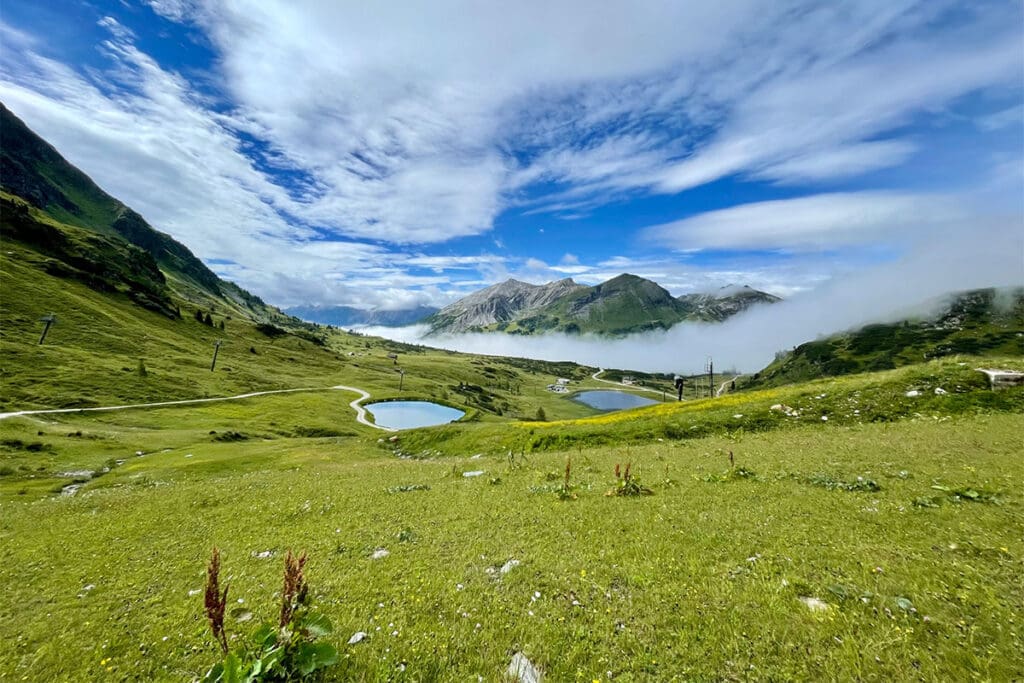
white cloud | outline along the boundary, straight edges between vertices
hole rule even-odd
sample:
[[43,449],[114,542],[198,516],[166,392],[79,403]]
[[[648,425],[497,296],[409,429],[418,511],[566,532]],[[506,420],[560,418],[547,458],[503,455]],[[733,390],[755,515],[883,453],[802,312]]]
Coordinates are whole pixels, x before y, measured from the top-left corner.
[[681,220],[647,228],[643,236],[650,241],[677,249],[824,249],[882,241],[892,244],[905,241],[907,232],[920,229],[935,230],[959,223],[960,213],[948,197],[876,192],[822,194],[792,199],[753,203],[701,214]]
[[[435,302],[514,273],[548,279],[571,274],[591,282],[618,269],[583,263],[524,263],[525,254],[486,259],[461,253],[403,259],[393,245],[429,244],[485,233],[508,207],[578,219],[598,206],[649,192],[676,192],[732,174],[790,184],[842,180],[904,162],[928,151],[928,140],[906,133],[907,122],[944,111],[964,95],[997,87],[1020,99],[1021,7],[1014,1],[966,8],[953,3],[861,0],[844,4],[734,0],[712,3],[625,2],[417,3],[287,2],[283,0],[146,0],[155,12],[202,34],[215,56],[212,73],[182,75],[138,49],[125,17],[96,17],[111,35],[99,47],[108,62],[88,67],[58,63],[48,42],[0,22],[0,97],[103,187],[207,259],[230,260],[239,283],[273,301],[358,295],[352,283],[365,283],[379,293],[408,285]],[[895,191],[876,206],[846,204],[846,216],[810,200],[789,206],[796,225],[787,225],[780,207],[761,206],[762,232],[743,228],[749,206],[651,232],[676,249],[697,246],[818,248],[880,239],[884,221],[909,224]],[[827,278],[819,269],[744,267],[730,269],[790,292]],[[710,268],[688,277],[683,259],[637,269],[675,285],[716,280]],[[267,168],[286,169],[295,182],[284,187]],[[548,236],[566,225],[558,219],[540,228]],[[1006,125],[981,118],[977,125],[995,131]],[[926,203],[905,207],[932,215]]]

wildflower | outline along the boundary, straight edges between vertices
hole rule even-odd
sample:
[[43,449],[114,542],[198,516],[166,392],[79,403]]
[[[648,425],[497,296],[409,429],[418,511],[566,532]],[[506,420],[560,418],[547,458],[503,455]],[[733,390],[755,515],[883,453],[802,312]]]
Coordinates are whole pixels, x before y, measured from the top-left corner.
[[206,612],[213,634],[226,655],[229,649],[224,628],[224,616],[226,608],[229,585],[220,592],[219,585],[219,576],[220,566],[219,551],[215,546],[207,570],[207,580],[204,600]]
[[296,607],[305,603],[308,589],[304,577],[303,568],[308,558],[305,553],[297,557],[289,550],[285,559],[284,585],[282,591],[282,602],[279,625],[283,629],[289,624]]

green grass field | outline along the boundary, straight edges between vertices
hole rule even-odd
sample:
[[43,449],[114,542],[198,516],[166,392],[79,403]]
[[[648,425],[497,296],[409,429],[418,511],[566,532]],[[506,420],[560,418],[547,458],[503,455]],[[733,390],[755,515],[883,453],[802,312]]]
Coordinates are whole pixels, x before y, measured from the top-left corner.
[[[1023,676],[1024,466],[1020,390],[991,393],[970,381],[971,375],[955,361],[720,399],[671,405],[556,423],[483,422],[404,432],[396,440],[353,422],[346,391],[293,394],[193,407],[15,418],[0,423],[5,473],[0,479],[0,576],[7,593],[0,607],[0,672],[5,680],[186,680],[202,674],[218,655],[201,611],[204,569],[211,547],[219,545],[232,598],[259,618],[273,619],[283,557],[288,548],[309,550],[308,574],[319,606],[334,621],[342,662],[329,673],[337,680],[499,680],[514,652],[524,652],[552,680],[777,680],[783,679],[1010,680]],[[616,463],[629,463],[655,495],[636,498],[606,497]],[[742,428],[734,414],[755,417],[781,401],[802,415]],[[939,380],[951,391],[907,410],[896,397]],[[57,495],[75,470],[99,472],[74,497]],[[568,456],[577,499],[563,502],[555,495]],[[652,426],[689,424],[703,425],[694,435],[650,433]],[[829,422],[810,412],[811,402],[828,402]],[[542,431],[569,435],[565,440],[537,440]],[[357,630],[371,635],[358,645],[345,644]],[[230,626],[240,638],[253,629],[250,622]],[[623,441],[607,443],[607,430],[616,425]],[[838,411],[854,395],[863,407]],[[816,612],[805,603],[814,597],[827,606]],[[520,562],[505,575],[497,570],[512,559]],[[391,553],[381,560],[369,557],[380,547]]]

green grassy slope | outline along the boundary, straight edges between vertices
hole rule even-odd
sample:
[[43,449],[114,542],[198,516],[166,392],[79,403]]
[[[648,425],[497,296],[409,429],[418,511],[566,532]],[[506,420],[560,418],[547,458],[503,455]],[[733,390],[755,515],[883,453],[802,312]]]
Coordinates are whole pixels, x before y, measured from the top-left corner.
[[802,344],[789,352],[782,354],[755,377],[744,380],[744,386],[771,386],[817,378],[893,368],[955,354],[1024,356],[1024,288],[974,290],[954,295],[939,315],[930,318],[909,320],[888,324],[873,324],[857,330]]
[[220,279],[184,246],[165,234],[155,230],[138,214],[99,188],[89,177],[66,161],[57,150],[40,138],[0,102],[0,185],[6,191],[23,199],[33,206],[45,211],[58,221],[113,237],[119,237],[151,253],[161,267],[215,295],[220,295]]
[[[802,425],[791,429],[570,451],[577,501],[560,502],[552,491],[565,464],[565,454],[534,453],[511,469],[503,453],[421,460],[393,458],[363,437],[283,438],[272,431],[293,431],[297,423],[330,429],[322,416],[340,407],[336,401],[309,395],[159,411],[47,417],[46,424],[21,418],[0,428],[49,447],[33,455],[71,469],[113,466],[72,497],[0,494],[0,579],[6,587],[0,606],[0,673],[16,680],[187,680],[202,673],[217,655],[202,613],[203,570],[211,545],[219,545],[234,599],[261,619],[274,619],[282,558],[288,548],[309,550],[307,573],[319,606],[334,621],[342,663],[330,673],[338,680],[499,680],[513,652],[522,651],[554,680],[681,680],[759,679],[764,680],[1010,680],[1024,676],[1021,569],[1024,556],[1023,462],[1012,455],[1024,435],[1019,415],[992,415],[845,425]],[[606,498],[615,463],[629,462],[655,495],[636,499]],[[240,425],[248,441],[217,442],[224,428]],[[747,476],[726,477],[729,450]],[[244,636],[253,624],[231,621],[228,632]],[[371,634],[359,645],[345,645],[356,630]],[[494,571],[513,558],[521,563],[504,576]],[[816,613],[802,602],[812,597],[828,606]],[[389,492],[413,483],[430,488],[407,493]],[[382,561],[369,558],[377,547],[391,551]],[[470,468],[487,472],[476,479],[459,476]],[[843,490],[869,480],[876,490]]]
[[[359,386],[382,398],[398,397],[434,399],[476,413],[478,419],[504,419],[533,414],[542,406],[551,418],[593,414],[589,409],[543,389],[558,376],[586,379],[595,369],[568,364],[492,359],[412,346],[320,328],[314,336],[302,329],[284,334],[236,314],[223,304],[213,309],[213,327],[195,321],[189,303],[172,296],[172,301],[183,310],[181,320],[141,307],[123,291],[99,291],[76,279],[48,274],[48,258],[23,243],[6,241],[0,259],[0,357],[0,410],[95,406],[234,395],[254,391],[349,384]],[[53,312],[58,317],[43,346],[38,345],[42,316]],[[223,340],[215,372],[209,370],[216,340]],[[401,393],[399,368],[406,371]],[[398,353],[398,363],[387,355]]]

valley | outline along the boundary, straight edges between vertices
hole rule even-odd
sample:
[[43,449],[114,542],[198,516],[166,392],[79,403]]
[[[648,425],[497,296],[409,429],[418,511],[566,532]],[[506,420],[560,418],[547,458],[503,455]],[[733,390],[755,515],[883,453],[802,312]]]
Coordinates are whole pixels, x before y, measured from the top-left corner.
[[[793,680],[1014,680],[1024,677],[1024,458],[1024,385],[993,388],[979,367],[1024,373],[1024,289],[1015,286],[952,292],[927,313],[827,334],[780,352],[769,366],[686,375],[500,355],[462,353],[365,335],[340,324],[387,309],[302,309],[302,315],[338,315],[337,322],[304,322],[214,273],[188,249],[103,190],[3,107],[0,279],[0,584],[0,680],[202,680],[234,680],[216,665],[253,656],[255,628],[276,648],[284,637],[319,640],[318,660],[295,663],[332,681],[526,680],[521,661],[550,681]],[[567,278],[539,286],[507,278],[430,314],[433,333],[560,334],[601,341],[684,324],[714,325],[749,310],[774,311],[780,298],[743,286],[675,297],[650,279],[624,273],[587,287]],[[304,567],[291,552],[309,554],[305,570],[316,619],[294,632],[282,613],[281,565]],[[396,400],[427,404],[446,413],[436,426],[398,430],[373,418]],[[588,406],[576,398],[599,390],[654,403],[636,408]],[[214,547],[231,600],[208,584]],[[225,630],[209,629],[218,598]]]

